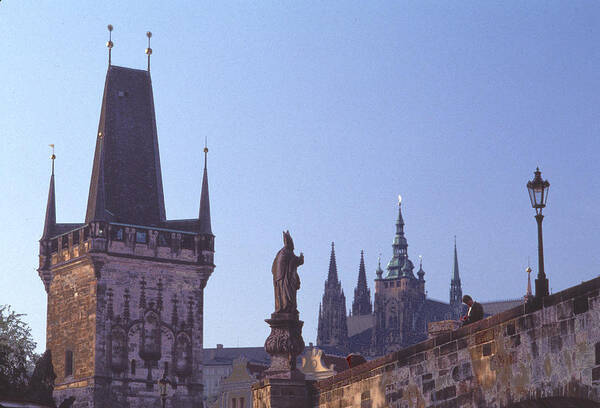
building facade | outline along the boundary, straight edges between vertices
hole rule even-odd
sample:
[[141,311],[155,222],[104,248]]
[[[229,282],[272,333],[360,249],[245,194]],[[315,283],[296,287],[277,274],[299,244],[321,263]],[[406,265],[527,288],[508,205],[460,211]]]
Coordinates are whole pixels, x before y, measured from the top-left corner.
[[77,224],[56,223],[54,156],[43,236],[40,241],[39,273],[47,292],[47,349],[51,349],[56,376],[54,395],[58,403],[69,397],[75,397],[74,407],[135,407],[156,406],[160,401],[157,380],[165,375],[173,385],[169,397],[171,407],[194,407],[202,403],[203,296],[205,286],[214,269],[214,237],[211,226],[206,153],[198,217],[182,220],[166,220],[151,79],[149,71],[114,66],[109,63],[101,109],[85,221]]

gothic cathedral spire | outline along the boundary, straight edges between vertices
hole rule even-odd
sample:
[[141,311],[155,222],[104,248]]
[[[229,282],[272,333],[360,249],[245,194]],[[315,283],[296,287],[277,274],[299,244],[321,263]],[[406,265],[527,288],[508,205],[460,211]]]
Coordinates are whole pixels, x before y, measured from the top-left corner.
[[363,315],[370,315],[372,312],[372,305],[370,293],[370,290],[367,285],[366,273],[365,269],[364,258],[364,253],[365,252],[361,251],[361,255],[359,269],[358,279],[357,286],[354,291],[354,298],[352,308],[352,316]]
[[456,240],[455,236],[454,243],[454,257],[453,272],[453,276],[451,280],[450,293],[450,304],[457,314],[457,315],[461,315],[462,303],[462,291],[460,278],[459,273],[459,269],[457,251]]
[[346,316],[346,300],[338,276],[335,254],[334,243],[332,242],[328,277],[325,283],[325,288],[320,309],[318,322],[317,345],[322,346],[339,346],[346,347],[348,343],[348,334]]

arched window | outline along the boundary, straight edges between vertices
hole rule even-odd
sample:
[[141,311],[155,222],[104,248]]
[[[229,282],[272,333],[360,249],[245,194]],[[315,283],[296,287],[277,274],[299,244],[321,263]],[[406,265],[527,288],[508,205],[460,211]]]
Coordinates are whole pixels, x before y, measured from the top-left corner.
[[136,373],[136,361],[137,360],[133,359],[131,361],[131,375],[135,375]]

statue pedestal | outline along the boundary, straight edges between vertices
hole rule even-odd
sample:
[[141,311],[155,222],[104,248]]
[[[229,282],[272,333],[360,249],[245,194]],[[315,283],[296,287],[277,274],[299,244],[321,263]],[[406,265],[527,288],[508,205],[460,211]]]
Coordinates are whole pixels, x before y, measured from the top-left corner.
[[271,332],[265,343],[265,349],[271,356],[271,363],[269,367],[264,373],[265,377],[259,382],[252,386],[253,408],[297,408],[310,406],[310,397],[309,382],[305,381],[305,376],[296,366],[296,359],[304,349],[305,345],[301,334],[303,323],[299,318],[297,313],[273,313],[270,319],[265,320],[271,328]]
[[296,368],[296,358],[301,354],[305,347],[301,332],[303,323],[299,318],[297,313],[273,313],[270,319],[265,320],[271,328],[271,332],[265,343],[265,350],[271,357],[271,362],[270,366],[265,372],[265,377],[273,379],[304,380],[304,374]]
[[253,408],[299,408],[312,407],[313,381],[270,378],[266,378],[252,385],[252,403]]

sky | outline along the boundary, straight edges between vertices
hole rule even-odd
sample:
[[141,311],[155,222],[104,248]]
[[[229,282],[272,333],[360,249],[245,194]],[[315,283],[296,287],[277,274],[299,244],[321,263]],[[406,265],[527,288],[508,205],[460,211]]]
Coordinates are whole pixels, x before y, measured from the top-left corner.
[[537,226],[525,186],[537,165],[551,185],[544,221],[545,267],[553,293],[599,275],[600,125],[600,41],[600,3],[589,1],[460,1],[203,2],[107,1],[0,1],[0,137],[3,158],[0,162],[0,249],[0,304],[9,304],[28,321],[40,352],[45,346],[46,293],[36,271],[50,174],[50,143],[56,146],[57,222],[83,222],[107,63],[107,24],[114,25],[112,64],[143,69],[146,65],[146,31],[152,31],[152,75],[167,218],[192,218],[198,213],[205,137],[209,148],[208,163],[216,268],[205,290],[204,347],[262,346],[270,330],[264,320],[273,310],[271,262],[282,245],[282,230],[289,229],[306,262],[299,270],[302,282],[297,300],[306,344],[316,340],[318,310],[327,276],[331,241],[335,242],[338,271],[350,310],[362,249],[372,293],[379,253],[384,267],[391,257],[399,193],[402,197],[409,256],[416,265],[421,254],[429,298],[448,300],[456,235],[463,291],[482,301],[520,298],[525,294],[528,262],[537,274]]

